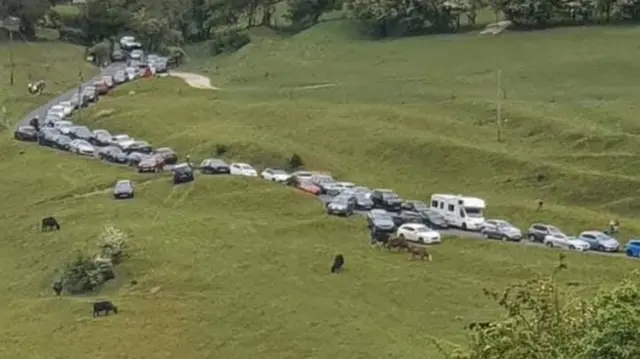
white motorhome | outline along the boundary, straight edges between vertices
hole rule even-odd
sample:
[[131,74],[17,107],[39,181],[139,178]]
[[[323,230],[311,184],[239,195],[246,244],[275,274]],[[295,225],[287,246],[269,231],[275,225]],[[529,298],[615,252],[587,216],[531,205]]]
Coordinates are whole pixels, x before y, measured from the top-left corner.
[[474,197],[466,197],[461,195],[441,194],[432,194],[430,208],[441,214],[445,219],[449,225],[465,230],[480,231],[484,222],[484,211],[486,207],[484,200]]

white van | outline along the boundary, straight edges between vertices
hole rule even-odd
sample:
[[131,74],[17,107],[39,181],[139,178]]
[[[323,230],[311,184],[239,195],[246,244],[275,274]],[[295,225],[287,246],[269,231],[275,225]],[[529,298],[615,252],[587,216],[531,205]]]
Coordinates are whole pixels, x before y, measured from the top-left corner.
[[474,197],[466,197],[461,195],[441,194],[432,194],[430,208],[435,211],[441,214],[449,225],[466,230],[477,231],[481,230],[484,222],[484,211],[486,207],[484,200]]

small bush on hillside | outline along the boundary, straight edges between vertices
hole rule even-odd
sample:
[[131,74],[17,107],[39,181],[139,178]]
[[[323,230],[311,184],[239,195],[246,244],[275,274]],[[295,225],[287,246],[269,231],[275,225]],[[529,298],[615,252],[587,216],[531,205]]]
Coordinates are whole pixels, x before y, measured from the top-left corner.
[[77,254],[72,262],[66,265],[62,275],[63,288],[67,291],[73,294],[83,293],[92,291],[96,289],[106,282],[115,278],[114,266],[122,262],[125,257],[125,251],[127,237],[125,233],[113,225],[106,225],[100,235],[98,244],[99,253],[93,257],[81,254]]
[[63,41],[69,42],[73,44],[85,46],[88,44],[89,40],[85,32],[79,29],[63,27],[59,29],[59,39]]
[[163,54],[169,58],[169,64],[177,66],[179,66],[184,63],[184,62],[186,58],[186,54],[184,50],[180,47],[174,46],[168,46],[163,50]]
[[216,156],[222,156],[226,154],[229,150],[229,146],[222,144],[217,144],[216,147]]
[[111,43],[105,40],[92,46],[88,51],[88,55],[93,55],[95,60],[97,64],[102,64],[110,60],[111,56]]
[[217,54],[232,52],[239,49],[247,44],[251,41],[247,32],[239,29],[227,29],[215,32],[209,42],[210,46],[210,51],[212,55],[219,55]]
[[100,251],[98,258],[111,261],[115,264],[121,263],[124,258],[124,250],[126,246],[125,239],[127,238],[125,233],[113,225],[108,225],[104,227],[102,234],[101,233],[98,245]]
[[304,164],[301,157],[296,153],[294,153],[291,157],[288,162],[289,169],[292,170],[296,170],[303,166]]
[[74,260],[66,266],[63,275],[63,288],[70,293],[75,294],[89,292],[95,289],[108,280],[115,278],[112,264],[104,261],[97,261],[91,257],[78,254]]

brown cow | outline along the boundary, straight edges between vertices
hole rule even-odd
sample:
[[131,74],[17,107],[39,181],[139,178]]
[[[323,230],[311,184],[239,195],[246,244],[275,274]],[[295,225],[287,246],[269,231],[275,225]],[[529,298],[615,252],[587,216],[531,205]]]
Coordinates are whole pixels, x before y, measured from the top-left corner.
[[400,250],[409,248],[409,246],[407,242],[404,238],[400,237],[394,237],[390,238],[385,242],[382,244],[389,250],[396,249]]
[[410,254],[410,259],[414,260],[418,257],[422,260],[426,259],[431,262],[432,261],[432,257],[430,253],[429,253],[424,246],[409,245],[408,250]]

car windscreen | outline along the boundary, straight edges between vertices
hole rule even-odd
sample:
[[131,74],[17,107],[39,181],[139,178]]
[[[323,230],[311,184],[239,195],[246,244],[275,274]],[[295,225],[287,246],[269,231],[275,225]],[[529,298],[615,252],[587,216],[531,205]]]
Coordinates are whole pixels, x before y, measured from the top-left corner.
[[387,200],[391,200],[398,199],[399,197],[398,195],[392,192],[382,192],[382,195],[383,199]]
[[479,218],[483,217],[483,208],[475,207],[466,207],[464,208],[467,216],[473,218]]
[[429,207],[424,204],[423,202],[417,201],[415,202],[413,202],[413,206],[418,210],[427,210]]

